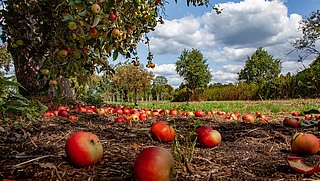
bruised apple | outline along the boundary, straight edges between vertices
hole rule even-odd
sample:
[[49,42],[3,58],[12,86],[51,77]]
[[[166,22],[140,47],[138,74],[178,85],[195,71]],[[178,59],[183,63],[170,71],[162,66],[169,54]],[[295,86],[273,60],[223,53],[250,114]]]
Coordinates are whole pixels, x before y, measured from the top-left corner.
[[174,159],[171,153],[166,150],[166,149],[159,147],[148,147],[141,151],[135,161],[133,168],[134,176],[136,181],[170,181],[172,176],[172,173],[174,165]]
[[319,150],[319,142],[318,138],[314,135],[309,133],[295,133],[292,138],[291,142],[291,146],[292,152],[297,154],[304,155],[309,155],[316,154]]
[[168,125],[164,122],[163,121],[159,121],[155,123],[154,123],[151,128],[151,133],[152,137],[158,141],[162,142],[164,143],[173,141],[175,137],[175,131],[172,127]]
[[197,137],[201,146],[206,147],[214,147],[220,144],[221,142],[221,135],[217,130],[213,130],[209,131],[209,129],[204,129],[204,131],[202,132],[199,131],[197,134]]
[[66,154],[70,162],[71,163],[75,166],[80,168],[81,167],[85,167],[94,165],[100,162],[102,158],[103,154],[103,148],[101,143],[99,139],[95,134],[88,132],[84,132],[78,131],[80,132],[74,132],[68,139],[66,143],[65,148]]

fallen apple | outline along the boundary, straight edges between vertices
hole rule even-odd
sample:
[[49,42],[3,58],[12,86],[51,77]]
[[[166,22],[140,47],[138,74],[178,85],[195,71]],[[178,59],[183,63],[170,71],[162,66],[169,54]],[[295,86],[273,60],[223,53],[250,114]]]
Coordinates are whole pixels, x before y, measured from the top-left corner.
[[212,130],[208,132],[205,130],[202,135],[200,131],[197,135],[197,137],[201,146],[206,147],[214,147],[220,144],[221,142],[221,134],[216,130]]
[[246,122],[253,123],[255,122],[255,119],[253,115],[249,114],[246,114],[242,116],[242,120]]
[[65,110],[61,110],[58,112],[58,116],[59,116],[63,117],[68,118],[69,116],[68,112]]
[[291,142],[291,146],[292,152],[297,154],[304,155],[309,155],[316,154],[319,150],[319,142],[318,138],[314,135],[309,133],[304,133],[298,132],[293,135]]
[[283,126],[288,127],[298,128],[299,126],[299,121],[295,118],[292,117],[288,118],[290,117],[285,117],[283,121]]
[[174,159],[171,153],[166,150],[166,149],[159,147],[150,147],[143,149],[139,154],[135,161],[133,168],[134,176],[136,181],[170,181],[172,178],[172,173],[174,165]]
[[66,154],[71,164],[72,164],[77,167],[85,167],[94,165],[98,163],[102,160],[103,152],[103,148],[101,143],[99,139],[95,134],[88,132],[74,132],[68,139],[66,143],[65,148]]
[[204,117],[204,115],[205,115],[203,111],[199,110],[196,110],[194,114],[196,118],[197,117]]
[[99,14],[101,10],[101,9],[100,5],[96,3],[97,4],[93,4],[91,7],[92,12],[95,14]]
[[159,121],[155,123],[154,123],[151,128],[151,134],[154,139],[163,143],[170,142],[174,140],[175,136],[175,131],[172,127],[168,125],[164,122],[163,121]]

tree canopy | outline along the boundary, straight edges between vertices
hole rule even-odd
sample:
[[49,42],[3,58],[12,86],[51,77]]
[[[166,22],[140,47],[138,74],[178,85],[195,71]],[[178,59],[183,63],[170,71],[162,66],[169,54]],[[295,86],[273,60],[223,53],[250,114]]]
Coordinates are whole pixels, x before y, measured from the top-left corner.
[[312,12],[310,16],[305,18],[301,21],[300,28],[303,34],[303,37],[296,39],[293,43],[294,48],[299,51],[304,51],[305,53],[304,55],[300,55],[300,59],[302,60],[309,56],[310,54],[314,54],[319,55],[320,51],[317,46],[317,42],[319,42],[320,38],[320,10],[319,10]]
[[240,80],[245,80],[246,82],[261,83],[272,80],[274,78],[279,76],[281,72],[281,64],[280,60],[276,59],[275,59],[270,55],[269,55],[267,51],[260,47],[249,57],[249,55],[245,63],[244,68],[240,70],[240,73],[238,73],[239,77],[237,78]]
[[208,85],[212,78],[212,76],[205,59],[204,59],[202,54],[199,50],[195,49],[193,49],[190,51],[185,49],[181,54],[178,61],[176,63],[176,71],[184,80],[184,85],[190,88],[192,93],[191,93],[193,96],[197,88],[204,88]]

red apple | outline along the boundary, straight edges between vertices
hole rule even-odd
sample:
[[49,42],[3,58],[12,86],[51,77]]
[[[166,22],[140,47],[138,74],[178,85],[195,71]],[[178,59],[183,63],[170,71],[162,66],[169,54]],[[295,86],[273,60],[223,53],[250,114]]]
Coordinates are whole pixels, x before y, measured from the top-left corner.
[[221,134],[216,130],[211,130],[211,131],[203,133],[202,136],[199,132],[197,136],[199,141],[200,145],[204,147],[214,147],[220,144],[221,142]]
[[66,153],[69,160],[74,166],[79,167],[85,167],[94,165],[100,162],[102,158],[103,154],[103,148],[101,143],[99,139],[95,134],[88,132],[74,132],[68,139],[66,143],[65,148]]
[[111,22],[115,22],[117,17],[114,13],[110,13],[108,18]]
[[70,109],[66,106],[59,106],[57,109],[58,111],[63,110],[68,110]]
[[242,116],[242,120],[250,123],[254,123],[255,121],[254,116],[250,114],[246,114]]
[[124,120],[124,118],[122,117],[117,117],[115,120],[115,122],[123,122]]
[[178,112],[178,111],[174,109],[170,109],[169,114],[172,116],[177,116]]
[[69,118],[69,120],[73,121],[77,121],[78,117],[77,119],[77,116],[74,115],[70,115]]
[[174,165],[174,159],[171,153],[166,150],[166,149],[159,147],[148,147],[141,151],[135,161],[133,168],[134,176],[136,181],[170,181],[172,178],[172,173]]
[[168,125],[164,122],[163,121],[159,121],[155,123],[154,123],[151,128],[151,134],[154,139],[163,143],[170,142],[174,140],[175,136],[175,131],[172,127]]
[[204,134],[209,132],[213,130],[213,128],[211,126],[207,125],[206,126],[202,126],[197,128],[196,131],[197,135],[202,136]]
[[297,117],[301,114],[298,112],[292,112],[291,114],[296,117]]
[[155,111],[152,111],[151,115],[153,116],[151,117],[155,117],[160,115],[159,112]]
[[295,118],[284,117],[286,118],[283,120],[283,126],[288,127],[298,128],[299,126],[299,121]]
[[148,114],[144,112],[142,112],[141,114],[140,112],[139,119],[142,120],[146,120],[148,118]]
[[194,114],[196,118],[197,117],[204,117],[204,112],[200,110],[196,110]]
[[98,32],[99,31],[95,28],[90,28],[90,32],[92,35],[96,35]]
[[297,154],[306,155],[310,154],[308,155],[316,154],[319,150],[319,141],[317,137],[315,135],[307,133],[295,133],[293,137],[292,138],[291,144],[292,152]]
[[48,117],[52,117],[56,116],[54,112],[52,111],[47,111],[47,112],[43,114],[44,119],[45,118]]
[[61,110],[58,112],[58,116],[59,116],[63,117],[68,118],[69,116],[68,112],[65,110]]

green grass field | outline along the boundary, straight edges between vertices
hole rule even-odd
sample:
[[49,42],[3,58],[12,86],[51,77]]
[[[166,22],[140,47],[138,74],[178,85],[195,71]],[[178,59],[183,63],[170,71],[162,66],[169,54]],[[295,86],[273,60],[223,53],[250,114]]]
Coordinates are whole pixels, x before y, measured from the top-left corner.
[[[152,102],[138,102],[139,107],[154,108],[169,109],[173,108],[186,111],[194,111],[198,109],[205,111],[206,110],[219,110],[227,112],[231,112],[235,111],[241,113],[247,113],[259,111],[260,112],[270,113],[293,112],[293,111],[300,112],[306,111],[312,109],[320,110],[320,99],[293,99],[289,100],[275,100],[253,101],[218,101],[196,102],[183,102],[175,103],[167,101],[157,102],[156,101]],[[121,103],[109,103],[113,104],[133,106],[134,105],[130,103]]]

